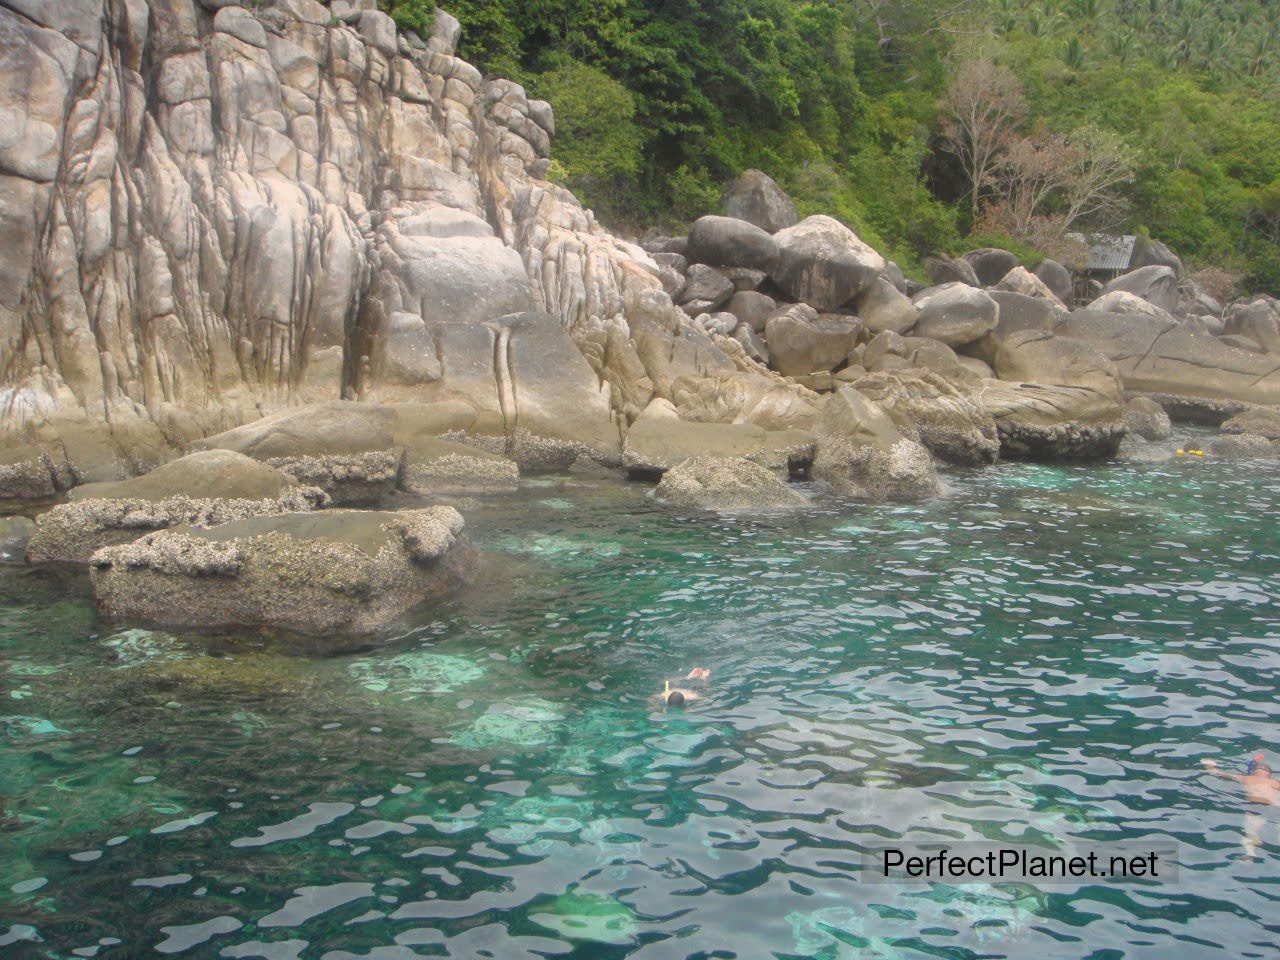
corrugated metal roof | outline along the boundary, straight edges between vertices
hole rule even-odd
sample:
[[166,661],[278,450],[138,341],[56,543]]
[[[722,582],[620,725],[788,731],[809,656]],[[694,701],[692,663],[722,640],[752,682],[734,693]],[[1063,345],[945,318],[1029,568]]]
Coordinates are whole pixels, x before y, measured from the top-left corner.
[[1079,234],[1068,234],[1071,238],[1089,246],[1087,270],[1094,271],[1128,270],[1132,261],[1136,239],[1134,235],[1115,236],[1096,234],[1086,236]]

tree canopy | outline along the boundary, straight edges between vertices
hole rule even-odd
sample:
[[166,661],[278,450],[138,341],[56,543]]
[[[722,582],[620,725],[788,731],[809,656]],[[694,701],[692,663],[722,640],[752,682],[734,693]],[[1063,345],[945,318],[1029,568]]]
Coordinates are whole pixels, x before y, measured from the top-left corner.
[[[713,208],[723,184],[749,166],[764,169],[790,191],[802,213],[824,211],[838,216],[909,269],[930,253],[967,247],[966,234],[981,223],[979,197],[948,113],[959,80],[980,61],[1016,83],[1023,107],[1008,119],[1011,130],[1042,145],[1093,143],[1125,157],[1125,170],[1101,202],[1080,206],[1067,189],[1045,195],[1051,214],[1077,213],[1081,226],[1149,234],[1169,243],[1191,263],[1233,269],[1253,288],[1280,292],[1280,7],[1269,0],[518,0],[448,0],[446,7],[464,25],[460,54],[492,75],[510,77],[553,103],[559,128],[552,145],[557,171],[605,221],[626,227],[686,220]],[[434,12],[432,0],[382,0],[401,24],[426,33]],[[1036,157],[1023,146],[1023,168]]]

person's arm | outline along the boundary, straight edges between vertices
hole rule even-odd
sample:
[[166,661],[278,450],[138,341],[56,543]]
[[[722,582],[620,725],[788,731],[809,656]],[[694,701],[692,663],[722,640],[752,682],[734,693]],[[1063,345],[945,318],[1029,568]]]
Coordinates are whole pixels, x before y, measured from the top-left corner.
[[1232,780],[1238,782],[1242,782],[1246,779],[1243,775],[1222,770],[1214,759],[1206,758],[1201,761],[1207,771],[1221,778]]

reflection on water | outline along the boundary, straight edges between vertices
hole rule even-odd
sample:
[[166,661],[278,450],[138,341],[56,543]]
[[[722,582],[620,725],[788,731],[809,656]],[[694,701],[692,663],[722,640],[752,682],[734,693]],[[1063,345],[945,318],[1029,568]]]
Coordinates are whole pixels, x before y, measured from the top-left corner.
[[[1280,572],[1274,518],[1280,487],[1271,469],[1243,463],[1173,463],[1085,469],[1019,465],[953,475],[948,498],[911,507],[824,502],[809,513],[760,518],[693,516],[666,511],[641,486],[541,479],[515,498],[477,506],[468,523],[486,553],[482,581],[381,648],[339,658],[289,656],[265,636],[206,638],[97,624],[83,576],[69,571],[0,567],[0,956],[315,958],[916,957],[1274,957],[1280,949],[1279,846],[1266,847],[1261,862],[1237,859],[1245,805],[1235,784],[1201,776],[1199,758],[1220,755],[1226,765],[1276,744],[1280,679]],[[1180,843],[1182,869],[1164,884],[871,884],[859,879],[862,852],[891,839]],[[685,711],[656,711],[649,697],[696,664],[713,670],[707,698]]]

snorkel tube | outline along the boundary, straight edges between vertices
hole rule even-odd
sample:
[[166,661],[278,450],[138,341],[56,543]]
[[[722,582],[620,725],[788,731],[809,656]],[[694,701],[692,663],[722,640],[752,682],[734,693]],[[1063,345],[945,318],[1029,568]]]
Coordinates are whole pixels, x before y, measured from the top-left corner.
[[1256,770],[1258,766],[1264,759],[1263,754],[1259,753],[1249,760],[1246,767],[1246,775],[1252,775]]

